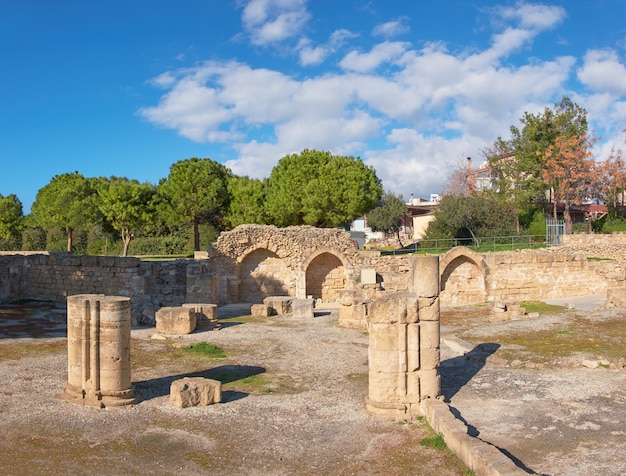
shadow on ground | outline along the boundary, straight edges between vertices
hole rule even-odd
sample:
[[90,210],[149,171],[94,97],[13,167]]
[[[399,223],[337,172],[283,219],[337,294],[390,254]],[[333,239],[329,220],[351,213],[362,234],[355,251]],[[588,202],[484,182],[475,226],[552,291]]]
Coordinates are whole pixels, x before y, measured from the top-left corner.
[[[174,381],[187,377],[199,377],[217,380],[224,384],[239,380],[266,372],[264,367],[256,366],[234,365],[226,365],[200,371],[156,378],[132,383],[142,400],[148,400],[164,396],[170,394],[170,386]],[[246,397],[248,394],[244,392],[230,391],[222,391],[222,403],[238,400]]]
[[496,352],[501,346],[496,343],[481,343],[465,354],[442,361],[440,366],[441,384],[441,389],[447,403],[449,403],[452,397],[464,386],[485,366],[487,358]]

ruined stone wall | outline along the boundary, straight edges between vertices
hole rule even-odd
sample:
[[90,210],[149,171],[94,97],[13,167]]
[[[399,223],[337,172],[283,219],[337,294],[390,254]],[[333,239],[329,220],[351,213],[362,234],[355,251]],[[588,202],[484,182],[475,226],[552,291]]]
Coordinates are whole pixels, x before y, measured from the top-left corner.
[[316,284],[311,288],[319,299],[335,300],[340,285],[349,282],[354,274],[359,252],[349,233],[339,229],[322,229],[308,226],[279,228],[265,225],[242,225],[232,230],[222,234],[208,252],[208,262],[196,266],[187,273],[191,300],[202,300],[202,295],[211,297],[211,302],[221,303],[236,302],[261,302],[264,296],[281,295],[304,298],[307,294],[307,282]]
[[78,294],[100,294],[126,296],[132,298],[133,320],[137,322],[143,319],[153,320],[155,311],[165,305],[180,305],[185,302],[187,262],[183,260],[156,262],[147,262],[131,257],[75,256],[65,253],[53,253],[49,255],[13,256],[0,256],[0,299],[5,301],[20,299],[46,300],[64,302],[67,296]]
[[489,295],[496,299],[517,300],[539,299],[598,294],[605,293],[608,287],[624,280],[623,272],[615,272],[615,263],[589,262],[585,254],[581,252],[546,250],[522,250],[511,252],[486,253],[484,257],[491,274],[488,279]]
[[[300,298],[311,296],[324,301],[340,301],[341,291],[354,290],[349,300],[375,301],[382,292],[408,292],[412,276],[411,255],[381,256],[379,252],[358,250],[346,231],[308,227],[277,228],[272,226],[244,225],[221,235],[204,259],[150,262],[135,258],[78,256],[66,254],[0,256],[0,300],[45,299],[63,302],[69,294],[105,294],[131,297],[134,321],[143,320],[153,321],[155,311],[165,306],[179,306],[184,303],[204,303],[261,302],[265,296],[285,295]],[[626,247],[617,244],[626,234],[618,235],[591,235],[594,241],[606,240],[587,253],[570,245],[541,250],[527,250],[478,254],[466,248],[457,248],[441,256],[440,277],[440,303],[445,306],[462,305],[493,300],[512,301],[604,293],[610,287],[625,284],[626,260],[615,258],[608,260],[588,260],[587,256],[603,257],[613,250],[623,259]],[[371,271],[368,283],[361,283],[361,269]]]
[[583,252],[590,258],[596,258],[609,259],[617,261],[622,265],[626,262],[626,233],[596,234],[577,234],[565,235],[561,237],[562,246],[557,248]]

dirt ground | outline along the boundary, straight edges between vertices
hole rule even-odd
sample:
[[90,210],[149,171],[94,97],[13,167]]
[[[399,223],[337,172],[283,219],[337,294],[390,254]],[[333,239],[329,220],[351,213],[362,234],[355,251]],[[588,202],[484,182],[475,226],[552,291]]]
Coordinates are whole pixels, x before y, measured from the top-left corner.
[[498,447],[531,474],[580,476],[593,474],[612,475],[626,475],[626,359],[626,311],[622,309],[603,310],[593,306],[585,306],[582,298],[577,309],[563,308],[541,313],[539,317],[491,323],[489,312],[484,306],[442,313],[442,391],[458,417],[466,421],[473,435]]
[[[153,340],[154,328],[133,329],[131,354],[133,386],[143,400],[133,407],[118,410],[86,408],[58,399],[67,377],[67,351],[62,312],[29,306],[21,305],[0,315],[0,473],[6,475],[92,474],[139,475],[181,474],[302,475],[332,474],[343,475],[470,475],[456,457],[436,447],[437,440],[423,421],[395,422],[369,417],[363,410],[367,390],[367,336],[364,332],[337,328],[337,311],[320,311],[313,320],[296,320],[287,316],[258,319],[240,316],[247,312],[237,307],[219,309],[224,329],[165,340]],[[223,403],[205,407],[178,409],[169,404],[169,386],[173,380],[190,375],[217,378],[223,382]],[[192,343],[207,341],[224,349],[226,358],[212,359],[185,350]]]
[[[57,398],[66,381],[67,353],[62,311],[32,308],[25,315],[23,306],[0,315],[0,473],[5,474],[215,474],[459,475],[470,474],[452,455],[420,444],[433,436],[421,420],[398,423],[369,417],[363,409],[367,388],[367,336],[364,332],[337,328],[336,310],[320,311],[313,320],[299,320],[289,317],[251,318],[242,307],[232,306],[219,309],[224,329],[165,340],[153,340],[154,328],[132,330],[132,371],[134,386],[142,399],[138,405],[123,410],[101,410],[69,404]],[[442,311],[442,392],[457,416],[468,424],[470,433],[500,449],[531,475],[626,475],[626,311],[578,307],[541,310],[539,317],[495,322],[486,306]],[[225,402],[213,406],[179,409],[169,405],[170,382],[189,374],[222,380]],[[207,341],[224,349],[227,357],[213,360],[184,350],[194,343]]]

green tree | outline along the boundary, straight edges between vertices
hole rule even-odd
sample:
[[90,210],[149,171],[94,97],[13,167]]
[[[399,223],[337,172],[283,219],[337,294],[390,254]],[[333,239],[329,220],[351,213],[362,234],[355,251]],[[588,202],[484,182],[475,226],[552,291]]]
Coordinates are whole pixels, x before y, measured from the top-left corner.
[[515,230],[515,215],[510,209],[482,196],[475,195],[470,197],[456,196],[447,196],[443,197],[434,213],[434,220],[429,225],[424,239],[471,238],[477,245],[479,236],[503,236],[513,234]]
[[223,165],[210,159],[191,158],[176,162],[171,166],[169,176],[160,182],[158,189],[161,202],[161,210],[166,216],[169,223],[179,225],[193,225],[194,247],[195,252],[200,249],[200,243],[199,224],[208,222],[218,228],[223,227],[223,218],[227,212],[230,199],[228,189],[228,181],[232,176],[232,172]]
[[36,199],[31,208],[31,214],[33,223],[46,229],[57,227],[63,228],[67,236],[67,251],[71,253],[73,245],[73,234],[75,229],[85,228],[101,220],[97,202],[98,195],[97,190],[98,179],[89,179],[77,172],[57,175],[45,186],[38,191]]
[[99,206],[102,213],[115,229],[120,232],[123,242],[123,256],[127,256],[130,242],[142,228],[153,220],[154,214],[154,205],[153,201],[156,191],[155,187],[148,183],[140,183],[136,180],[129,180],[125,178],[112,177],[107,187],[99,189],[100,201]]
[[511,138],[507,140],[498,137],[492,147],[483,152],[489,162],[496,185],[499,201],[508,202],[518,215],[532,216],[534,207],[536,203],[545,201],[545,193],[550,187],[544,180],[542,173],[546,165],[546,153],[549,147],[554,147],[558,136],[582,138],[587,131],[586,111],[567,97],[563,97],[561,102],[554,104],[553,108],[546,107],[543,112],[535,114],[526,112],[520,120],[521,127],[511,126]]
[[23,222],[23,215],[22,204],[15,194],[11,194],[5,197],[0,194],[0,240],[6,244],[6,248],[19,248],[19,244]]
[[267,219],[264,206],[266,190],[265,182],[258,179],[253,179],[246,176],[234,176],[228,182],[228,188],[231,198],[227,218],[230,227],[233,228],[242,224],[263,224],[267,223]]
[[336,156],[328,152],[304,149],[300,154],[294,154],[283,157],[272,171],[267,183],[266,210],[270,223],[281,227],[293,225],[310,225],[320,227],[331,227],[344,226],[352,220],[365,214],[373,208],[382,196],[382,187],[374,169],[365,165],[360,158],[345,156]]
[[367,222],[373,231],[379,231],[386,234],[395,233],[397,237],[400,247],[403,247],[400,237],[400,233],[403,223],[403,219],[407,214],[407,207],[401,195],[397,196],[388,191],[383,197],[381,204],[370,211],[367,215]]

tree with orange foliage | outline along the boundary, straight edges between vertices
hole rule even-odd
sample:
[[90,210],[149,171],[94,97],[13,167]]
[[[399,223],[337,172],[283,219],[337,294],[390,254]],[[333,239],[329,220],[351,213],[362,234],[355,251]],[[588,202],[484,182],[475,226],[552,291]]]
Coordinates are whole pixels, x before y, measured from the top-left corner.
[[545,152],[545,166],[542,172],[542,178],[547,185],[552,188],[554,195],[554,217],[557,217],[557,203],[561,202],[564,206],[564,218],[567,235],[572,233],[572,221],[570,211],[571,205],[580,203],[585,199],[595,196],[600,180],[600,168],[592,157],[591,147],[597,139],[586,133],[579,136],[575,135],[570,136],[559,135],[553,144],[549,145]]
[[[610,155],[602,165],[602,190],[605,203],[612,205],[613,214],[618,210],[618,197],[620,193],[623,193],[626,187],[626,164],[621,155],[621,150],[612,149]],[[621,217],[621,213],[618,215]]]

